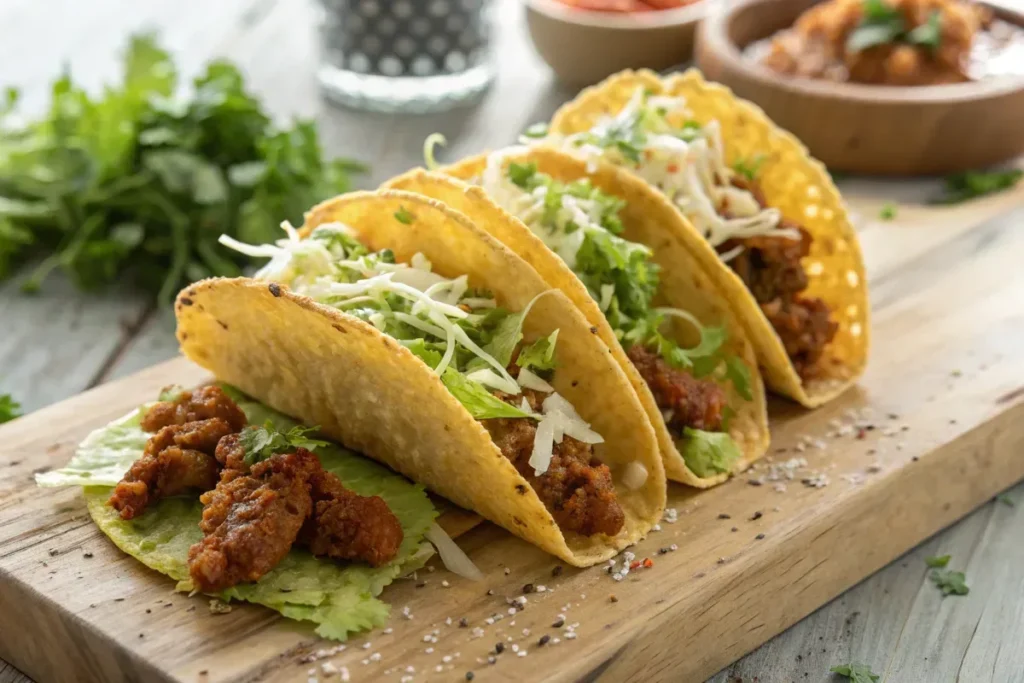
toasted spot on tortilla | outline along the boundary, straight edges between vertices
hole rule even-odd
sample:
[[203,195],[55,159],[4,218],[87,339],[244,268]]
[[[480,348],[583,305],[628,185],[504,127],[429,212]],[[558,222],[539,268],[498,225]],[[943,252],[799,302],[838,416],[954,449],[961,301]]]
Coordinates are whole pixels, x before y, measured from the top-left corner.
[[272,295],[276,297],[281,297],[281,290],[278,284],[274,283],[269,283],[268,288]]
[[190,306],[194,304],[193,300],[187,297],[181,297],[179,300],[183,306]]

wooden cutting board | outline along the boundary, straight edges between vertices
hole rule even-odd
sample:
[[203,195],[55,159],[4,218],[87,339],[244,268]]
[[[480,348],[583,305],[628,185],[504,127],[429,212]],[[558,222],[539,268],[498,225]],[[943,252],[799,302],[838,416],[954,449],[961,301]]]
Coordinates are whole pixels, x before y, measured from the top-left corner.
[[[859,386],[824,408],[809,413],[782,401],[771,404],[773,444],[769,459],[722,487],[701,493],[672,485],[669,503],[677,517],[632,550],[637,559],[653,561],[616,582],[604,567],[573,570],[487,523],[462,536],[460,543],[487,575],[481,583],[468,582],[439,568],[388,588],[384,597],[394,606],[390,628],[350,642],[344,651],[318,658],[317,651],[334,645],[258,606],[236,606],[229,614],[212,614],[206,598],[173,593],[173,584],[116,550],[91,524],[77,489],[41,490],[33,486],[32,473],[64,463],[85,433],[150,398],[166,383],[197,383],[207,376],[184,360],[171,361],[0,427],[0,655],[40,681],[336,681],[346,666],[351,681],[458,681],[472,671],[476,681],[699,681],[722,668],[1024,476],[1024,245],[1024,195],[1020,191],[965,207],[901,215],[899,225],[874,224],[861,231],[872,286],[874,347],[868,372]],[[507,600],[526,595],[525,608],[518,612]],[[492,665],[486,659],[500,641],[505,648]]]

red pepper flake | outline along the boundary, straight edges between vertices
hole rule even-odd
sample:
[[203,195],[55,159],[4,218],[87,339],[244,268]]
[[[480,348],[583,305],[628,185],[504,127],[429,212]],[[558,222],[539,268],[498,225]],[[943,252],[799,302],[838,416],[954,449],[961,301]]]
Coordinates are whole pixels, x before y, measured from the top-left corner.
[[634,570],[641,566],[641,561],[637,560],[635,560],[629,565],[630,569],[630,570]]
[[676,173],[678,170],[678,165],[674,163],[667,165],[666,170],[670,173]]
[[866,437],[867,432],[868,431],[863,428],[859,428],[856,435],[856,439],[860,440],[864,440]]
[[645,558],[643,561],[642,566],[645,568],[649,568],[653,567],[653,560],[649,558]]

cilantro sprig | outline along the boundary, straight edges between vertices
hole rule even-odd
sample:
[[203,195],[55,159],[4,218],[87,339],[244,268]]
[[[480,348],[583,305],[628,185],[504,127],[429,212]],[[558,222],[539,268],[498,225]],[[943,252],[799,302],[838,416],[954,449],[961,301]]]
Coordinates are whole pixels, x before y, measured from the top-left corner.
[[0,424],[13,420],[21,415],[20,408],[20,404],[13,399],[11,395],[7,394],[0,394]]
[[831,667],[830,671],[848,679],[853,683],[876,683],[881,676],[872,672],[870,666],[860,663],[851,663]]
[[944,192],[931,202],[935,204],[955,204],[1010,189],[1017,185],[1024,176],[1024,169],[1011,169],[991,171],[968,171],[950,175],[945,178]]
[[296,426],[285,432],[278,431],[269,420],[262,427],[250,426],[244,429],[240,434],[239,441],[245,452],[244,462],[250,466],[267,459],[276,454],[292,452],[300,447],[313,452],[317,447],[324,447],[330,444],[326,441],[310,438],[306,434],[317,431],[319,427],[308,428],[301,426]]
[[966,578],[963,572],[937,568],[931,571],[930,578],[942,592],[944,596],[953,595],[967,595],[969,592],[969,587],[965,584]]
[[281,219],[301,220],[304,210],[321,199],[347,190],[350,173],[361,167],[348,160],[324,160],[314,123],[302,120],[287,128],[274,127],[259,101],[248,92],[239,69],[224,61],[214,61],[194,80],[190,98],[176,99],[180,77],[169,54],[149,34],[133,37],[126,52],[122,80],[93,96],[75,83],[67,72],[53,83],[49,112],[25,127],[15,127],[3,118],[15,110],[19,94],[11,88],[0,102],[0,279],[12,275],[17,265],[41,259],[22,286],[34,292],[55,269],[65,271],[77,286],[88,291],[130,279],[165,302],[185,283],[213,275],[240,275],[243,257],[222,252],[215,243],[222,232],[254,245],[276,240]]
[[884,44],[901,43],[923,47],[932,51],[937,50],[941,43],[942,11],[934,10],[923,24],[908,30],[900,10],[882,0],[863,0],[863,16],[861,21],[848,37],[846,43],[846,52],[855,53]]

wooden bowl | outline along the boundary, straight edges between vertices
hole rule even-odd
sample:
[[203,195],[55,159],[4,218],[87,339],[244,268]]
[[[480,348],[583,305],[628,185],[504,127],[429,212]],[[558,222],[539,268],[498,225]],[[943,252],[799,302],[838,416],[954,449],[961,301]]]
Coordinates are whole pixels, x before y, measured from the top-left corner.
[[696,26],[718,0],[700,0],[694,4],[677,9],[624,14],[583,10],[552,0],[525,0],[526,16],[530,36],[537,51],[563,83],[576,86],[591,85],[620,70],[645,67],[656,70],[662,70],[686,62],[692,57]]
[[[818,0],[738,0],[709,17],[700,28],[696,48],[696,62],[707,77],[729,86],[737,95],[757,103],[777,124],[795,134],[829,168],[848,172],[893,175],[943,174],[991,165],[1024,153],[1024,77],[1006,76],[966,84],[914,87],[896,87],[838,83],[780,75],[740,54],[743,47],[793,25],[796,18]],[[1024,27],[1024,14],[991,5],[998,18]]]

